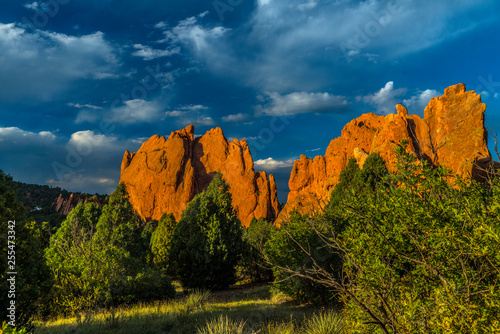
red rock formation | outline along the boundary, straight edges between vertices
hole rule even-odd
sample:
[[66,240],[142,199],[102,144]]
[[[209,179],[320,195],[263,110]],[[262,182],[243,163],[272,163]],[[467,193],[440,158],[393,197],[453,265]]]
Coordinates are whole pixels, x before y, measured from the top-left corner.
[[290,191],[287,202],[278,220],[286,219],[289,213],[294,210],[304,213],[311,213],[322,209],[329,200],[331,191],[338,182],[339,175],[353,155],[362,166],[368,153],[378,153],[386,162],[389,169],[394,169],[396,156],[392,148],[402,139],[410,140],[408,150],[436,165],[444,165],[458,175],[478,177],[477,162],[482,166],[493,163],[487,145],[487,132],[484,126],[484,113],[486,106],[474,91],[466,92],[464,83],[446,88],[443,96],[433,98],[426,107],[423,119],[417,115],[408,115],[406,108],[401,105],[396,106],[397,113],[384,116],[378,116],[372,113],[364,114],[348,123],[342,131],[341,136],[331,141],[324,156],[316,156],[313,160],[303,156],[294,163],[289,182]]
[[52,210],[56,211],[62,215],[68,215],[80,202],[84,202],[84,200],[79,197],[73,194],[72,193],[68,199],[65,199],[62,194],[60,194],[57,200],[52,205]]
[[184,129],[171,133],[168,139],[155,135],[145,142],[136,153],[125,152],[122,163],[120,181],[125,183],[130,197],[130,201],[134,208],[142,218],[160,219],[163,213],[173,213],[176,219],[180,218],[182,212],[193,197],[205,189],[212,179],[214,174],[220,171],[230,187],[234,207],[243,225],[248,226],[252,218],[264,217],[271,221],[277,217],[278,203],[276,185],[273,175],[267,176],[266,172],[254,172],[252,157],[246,140],[229,142],[224,136],[220,128],[212,129],[200,138],[193,138],[194,126],[190,125]]

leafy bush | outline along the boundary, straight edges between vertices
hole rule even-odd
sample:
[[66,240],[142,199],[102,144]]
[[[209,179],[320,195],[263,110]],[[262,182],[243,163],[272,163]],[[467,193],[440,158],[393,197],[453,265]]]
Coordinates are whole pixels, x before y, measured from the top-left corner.
[[[500,177],[481,184],[472,180],[455,179],[444,167],[434,167],[406,152],[406,141],[396,148],[398,160],[396,171],[388,174],[372,173],[377,178],[366,178],[366,165],[360,170],[351,165],[346,174],[351,181],[342,183],[334,191],[328,211],[321,219],[311,219],[307,222],[324,244],[325,251],[341,256],[343,266],[341,275],[335,275],[330,262],[321,262],[322,258],[311,252],[311,234],[303,233],[307,238],[294,237],[297,247],[282,246],[282,250],[292,254],[299,248],[302,256],[290,255],[290,262],[298,264],[297,259],[303,259],[308,265],[296,266],[279,266],[288,276],[296,275],[336,291],[344,302],[345,332],[352,333],[493,333],[500,331],[500,249],[498,245],[500,238]],[[308,231],[304,226],[300,231]],[[277,239],[278,244],[284,239]]]
[[228,185],[222,180],[222,175],[218,173],[205,191],[195,197],[189,204],[176,227],[171,244],[170,257],[184,287],[188,288],[219,289],[227,287],[235,282],[235,268],[241,256],[243,247],[241,222],[237,219],[231,203],[231,198]]
[[435,168],[407,153],[403,142],[397,149],[398,157],[397,171],[385,179],[385,186],[379,188],[376,195],[367,197],[362,201],[351,200],[342,205],[342,214],[349,218],[349,226],[338,240],[341,249],[346,252],[344,272],[349,279],[342,294],[346,304],[345,310],[347,325],[352,333],[447,332],[489,333],[499,331],[500,292],[498,288],[500,263],[500,250],[498,246],[500,226],[500,180],[493,181],[490,188],[471,180],[454,179],[452,186],[450,172],[441,167]]
[[340,258],[337,254],[331,253],[329,249],[325,247],[325,242],[317,233],[317,229],[323,229],[323,220],[318,218],[313,225],[313,218],[306,216],[302,216],[295,212],[291,214],[289,221],[282,224],[281,228],[276,230],[265,244],[264,251],[267,260],[273,264],[274,282],[273,287],[298,301],[325,304],[333,303],[335,300],[330,288],[316,282],[319,276],[303,277],[306,272],[314,267],[314,262],[332,267],[331,275],[338,275],[341,265]]
[[7,334],[26,334],[28,333],[26,329],[18,329],[14,327],[9,326],[5,320],[2,324],[2,326],[0,329],[0,333]]
[[272,280],[273,274],[268,263],[267,263],[263,254],[264,246],[269,239],[276,228],[273,224],[268,222],[263,218],[257,219],[253,218],[248,228],[244,229],[243,238],[246,245],[246,249],[243,253],[242,261],[238,267],[239,276],[239,280],[245,282],[268,282]]

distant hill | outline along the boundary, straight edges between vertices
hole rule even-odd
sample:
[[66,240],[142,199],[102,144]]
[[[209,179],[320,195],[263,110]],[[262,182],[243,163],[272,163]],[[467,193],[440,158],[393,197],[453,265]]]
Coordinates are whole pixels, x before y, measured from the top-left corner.
[[58,187],[52,187],[45,185],[30,184],[14,181],[13,184],[17,189],[17,197],[22,202],[29,212],[31,217],[38,222],[49,222],[52,227],[59,226],[69,212],[80,202],[94,202],[104,204],[107,199],[107,195],[93,194],[75,192],[73,193]]

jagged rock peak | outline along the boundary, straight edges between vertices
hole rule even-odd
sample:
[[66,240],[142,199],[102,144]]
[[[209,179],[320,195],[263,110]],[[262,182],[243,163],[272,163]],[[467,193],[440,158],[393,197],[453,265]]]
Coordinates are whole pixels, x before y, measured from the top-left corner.
[[122,164],[120,181],[125,183],[130,196],[131,203],[140,216],[145,219],[159,219],[163,213],[173,213],[177,220],[191,199],[206,188],[216,172],[220,171],[230,187],[234,207],[243,225],[248,226],[252,218],[264,217],[271,221],[277,217],[278,203],[276,186],[273,175],[268,176],[265,172],[255,172],[253,168],[253,160],[246,140],[234,140],[230,142],[225,138],[221,128],[213,128],[200,137],[194,138],[194,126],[190,125],[183,129],[172,132],[167,139],[156,135],[147,140],[136,153],[125,152]]
[[395,168],[396,157],[393,149],[403,138],[409,141],[408,149],[421,158],[427,160],[435,165],[444,165],[458,175],[481,178],[481,167],[493,163],[487,144],[487,132],[484,125],[484,113],[486,106],[481,100],[480,96],[473,91],[467,91],[463,83],[446,88],[442,96],[431,99],[425,110],[423,119],[417,115],[408,115],[407,109],[400,104],[396,106],[396,113],[385,116],[379,116],[372,113],[364,114],[348,123],[341,132],[341,136],[331,141],[324,156],[317,156],[313,160],[303,156],[295,162],[289,181],[290,191],[287,202],[278,220],[286,219],[289,212],[296,210],[302,213],[311,213],[322,209],[328,203],[331,191],[338,182],[340,173],[345,167],[349,159],[354,156],[361,166],[369,153],[377,153],[383,158],[390,170]]

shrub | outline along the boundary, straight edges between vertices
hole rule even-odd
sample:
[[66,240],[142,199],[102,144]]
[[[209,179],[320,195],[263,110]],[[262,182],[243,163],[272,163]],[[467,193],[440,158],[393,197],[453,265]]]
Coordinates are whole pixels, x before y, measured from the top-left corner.
[[8,297],[9,285],[7,279],[11,277],[7,272],[18,272],[15,276],[16,326],[29,326],[34,316],[38,314],[44,306],[52,284],[52,275],[45,263],[43,256],[43,251],[48,239],[48,225],[43,223],[39,224],[27,219],[27,211],[19,201],[11,177],[0,170],[0,237],[1,241],[0,252],[0,319],[7,319],[7,308],[10,302]]
[[198,329],[198,334],[250,334],[245,328],[245,322],[232,320],[229,317],[221,315],[219,318],[214,319],[210,321],[203,327]]
[[263,254],[265,243],[270,239],[272,234],[276,228],[273,224],[268,222],[263,218],[257,219],[253,218],[248,228],[244,229],[243,238],[246,248],[243,254],[242,262],[239,266],[239,280],[246,282],[267,282],[271,281],[273,277],[272,271]]
[[343,333],[343,320],[341,316],[337,313],[333,311],[326,311],[314,315],[308,320],[305,326],[305,334],[339,334]]
[[140,218],[135,216],[124,185],[120,184],[110,198],[108,204],[101,209],[98,205],[90,203],[78,205],[68,216],[51,240],[50,246],[46,251],[47,262],[55,276],[55,283],[52,290],[52,308],[55,313],[73,313],[82,310],[105,306],[114,306],[124,303],[162,299],[175,296],[175,291],[170,282],[170,278],[156,268],[151,261],[149,233]]
[[200,307],[207,301],[211,294],[210,291],[206,290],[195,289],[188,295],[185,301],[186,305],[187,306],[191,309],[195,309]]
[[312,279],[303,276],[306,272],[314,267],[314,262],[330,267],[331,275],[338,275],[341,267],[340,257],[336,254],[330,252],[324,241],[317,233],[317,228],[322,229],[323,220],[319,218],[315,220],[308,216],[302,216],[295,212],[290,217],[289,221],[282,224],[281,228],[275,231],[265,245],[264,252],[268,261],[273,264],[274,288],[301,302],[308,302],[320,304],[328,304],[336,302],[334,296],[329,287],[314,281],[321,278],[312,274]]
[[[323,220],[311,219],[308,223],[324,244],[324,251],[341,256],[343,266],[341,275],[333,275],[331,262],[324,262],[311,251],[311,243],[307,232],[293,238],[297,247],[284,246],[282,250],[287,252],[296,266],[280,266],[280,270],[291,276],[295,275],[336,291],[344,302],[345,332],[352,333],[491,333],[500,332],[500,288],[500,247],[500,177],[481,184],[469,179],[453,178],[449,171],[442,167],[434,167],[406,152],[407,141],[397,147],[397,170],[370,183],[370,178],[363,178],[364,170],[351,169],[351,180],[361,179],[366,181],[347,183]],[[307,265],[297,266],[302,257]],[[302,256],[293,255],[298,247]],[[306,226],[298,231],[308,231]],[[337,195],[341,190],[335,189]]]

